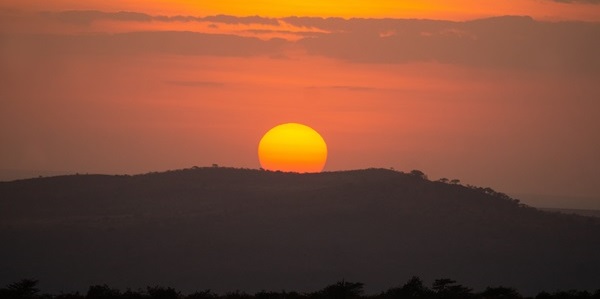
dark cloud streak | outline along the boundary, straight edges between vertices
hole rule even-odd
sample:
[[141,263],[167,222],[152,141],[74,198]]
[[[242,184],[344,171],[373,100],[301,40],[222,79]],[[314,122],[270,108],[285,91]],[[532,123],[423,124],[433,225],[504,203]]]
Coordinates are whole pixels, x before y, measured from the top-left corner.
[[165,81],[166,84],[184,87],[190,87],[209,88],[224,87],[226,84],[222,82],[208,81],[190,81],[174,80],[172,81]]
[[176,16],[155,16],[142,13],[122,11],[118,12],[107,12],[91,10],[71,10],[73,11],[47,12],[42,13],[43,16],[56,19],[68,23],[83,25],[87,25],[97,20],[133,21],[134,22],[149,22],[153,21],[168,22],[208,22],[228,24],[247,24],[278,25],[279,21],[275,19],[256,16],[239,17],[224,15],[209,16],[205,17],[185,16],[178,15]]
[[42,52],[46,55],[133,55],[143,53],[154,53],[184,55],[198,55],[243,57],[261,55],[274,55],[281,52],[281,48],[286,42],[280,39],[273,39],[266,41],[250,37],[242,37],[233,35],[209,34],[190,32],[168,31],[158,31],[154,32],[136,32],[116,34],[70,35],[49,35],[0,36],[0,44],[18,45],[20,49],[27,51]]
[[296,26],[314,26],[326,30],[332,30],[332,33],[315,37],[306,38],[298,42],[310,53],[360,63],[388,63],[433,62],[491,68],[511,68],[548,71],[567,71],[600,74],[600,60],[597,55],[600,51],[600,40],[593,38],[600,35],[600,24],[579,22],[540,22],[527,17],[507,16],[462,22],[416,20],[322,19],[295,19],[291,21]]
[[82,11],[77,10],[77,11],[46,12],[42,12],[42,15],[48,18],[56,19],[62,22],[80,25],[87,25],[97,20],[107,20],[126,21],[145,22],[149,22],[157,18],[143,13],[131,12],[106,12],[91,10]]
[[486,68],[509,68],[513,69],[600,74],[600,39],[600,23],[584,22],[542,22],[523,16],[505,16],[462,22],[450,21],[400,19],[352,19],[305,17],[291,17],[278,20],[258,17],[244,17],[218,16],[201,18],[189,17],[159,17],[130,12],[108,13],[94,11],[57,13],[63,20],[83,24],[101,18],[146,22],[163,18],[168,21],[181,20],[207,20],[229,24],[286,23],[306,30],[299,32],[287,31],[284,26],[268,29],[251,29],[244,31],[259,34],[294,34],[302,38],[295,43],[281,39],[264,40],[230,34],[211,34],[175,31],[135,32],[117,34],[21,36],[22,42],[29,43],[28,47],[56,53],[101,53],[124,54],[152,52],[185,55],[245,56],[265,55],[271,57],[285,57],[285,49],[297,47],[311,54],[358,63],[391,63],[432,62]]
[[600,0],[552,0],[552,1],[561,3],[578,4],[600,4]]
[[232,24],[253,24],[274,25],[279,25],[279,21],[277,19],[267,18],[256,16],[238,17],[226,15],[218,15],[216,16],[208,16],[200,19],[207,21],[219,23]]

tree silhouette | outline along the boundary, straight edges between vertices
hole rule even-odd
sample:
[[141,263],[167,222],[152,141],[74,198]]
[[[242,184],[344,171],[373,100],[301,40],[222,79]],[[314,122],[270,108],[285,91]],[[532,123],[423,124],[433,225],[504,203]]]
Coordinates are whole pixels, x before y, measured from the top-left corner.
[[435,280],[432,287],[435,291],[437,298],[448,299],[464,299],[472,297],[471,289],[457,284],[455,280],[445,278],[443,279],[439,279]]
[[252,298],[252,296],[244,292],[239,292],[241,291],[237,290],[234,292],[230,292],[226,293],[224,297],[221,298],[234,299],[248,299]]
[[553,296],[549,293],[544,291],[539,293],[538,294],[535,298],[536,299],[551,299],[552,297]]
[[129,290],[122,292],[117,289],[113,289],[105,285],[92,285],[85,296],[78,293],[63,293],[59,295],[41,294],[37,288],[38,280],[26,279],[8,285],[4,288],[0,288],[0,299],[111,299],[115,298],[124,299],[525,299],[600,299],[600,289],[593,292],[586,290],[581,291],[577,290],[555,291],[554,293],[542,292],[532,297],[523,297],[516,289],[502,286],[496,287],[487,287],[484,291],[474,294],[470,288],[457,284],[455,280],[446,278],[435,280],[431,289],[427,288],[419,277],[413,276],[401,287],[392,288],[377,295],[363,295],[363,283],[357,282],[347,282],[343,280],[328,286],[319,291],[311,293],[261,291],[252,295],[241,291],[229,292],[222,295],[214,293],[210,290],[199,291],[185,296],[175,289],[170,287],[148,287],[144,290],[133,291]]
[[359,282],[354,283],[352,282],[347,282],[343,280],[335,284],[330,285],[323,289],[320,293],[323,297],[327,298],[336,299],[344,299],[357,298],[362,295],[363,291],[364,284]]
[[182,295],[174,289],[169,287],[168,288],[155,286],[157,287],[149,287],[147,288],[147,292],[149,296],[149,298],[156,299],[179,299]]
[[398,288],[393,288],[387,291],[384,296],[388,298],[394,298],[403,299],[403,298],[410,299],[408,298],[420,299],[431,298],[433,294],[431,290],[425,287],[421,279],[416,276],[414,276],[406,282],[402,287]]
[[89,287],[86,297],[86,299],[104,299],[121,298],[121,294],[119,290],[109,288],[107,285],[95,285]]
[[255,294],[254,297],[256,299],[276,299],[285,298],[284,295],[285,294],[274,292],[268,292],[263,290]]
[[[78,293],[74,293],[76,294],[62,294],[55,296],[52,297],[52,299],[83,299],[87,298]],[[46,299],[47,296],[43,296],[45,297],[40,297]]]
[[121,298],[124,299],[145,299],[146,297],[141,292],[136,292],[129,289],[122,293]]
[[418,177],[422,179],[426,180],[428,179],[427,175],[423,172],[419,170],[415,170],[417,169],[410,171],[410,174],[416,177]]
[[30,279],[21,279],[23,280],[8,285],[6,289],[2,290],[0,293],[1,296],[5,298],[20,299],[27,299],[36,298],[38,292],[39,294],[39,289],[37,288],[38,280]]
[[486,290],[482,292],[479,297],[483,299],[519,299],[523,297],[514,289],[500,286],[501,287],[489,287],[485,289]]
[[209,289],[208,288],[207,290],[196,292],[187,296],[186,299],[214,299],[218,297],[216,294],[212,293],[213,292]]

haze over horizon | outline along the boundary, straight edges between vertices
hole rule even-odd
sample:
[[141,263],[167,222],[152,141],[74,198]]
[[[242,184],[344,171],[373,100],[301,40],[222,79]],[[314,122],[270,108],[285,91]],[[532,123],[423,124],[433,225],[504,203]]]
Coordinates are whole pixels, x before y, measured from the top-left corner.
[[511,194],[539,194],[556,197],[592,199],[585,206],[598,208],[600,195],[600,101],[600,39],[600,6],[598,1],[496,1],[484,5],[471,1],[408,2],[384,1],[323,1],[312,3],[260,1],[250,6],[235,0],[206,4],[188,1],[147,1],[143,6],[134,1],[8,1],[0,6],[0,180],[56,173],[84,173],[131,174],[216,164],[233,167],[258,168],[257,145],[264,132],[278,124],[297,121],[315,128],[327,142],[329,155],[324,171],[382,167],[406,171],[420,169],[433,179],[445,177]]

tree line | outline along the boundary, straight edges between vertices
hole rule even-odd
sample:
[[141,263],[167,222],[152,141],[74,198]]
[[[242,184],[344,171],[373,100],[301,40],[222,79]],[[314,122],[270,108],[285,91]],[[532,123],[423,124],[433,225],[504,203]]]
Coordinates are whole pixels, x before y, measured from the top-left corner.
[[593,292],[573,290],[565,291],[556,291],[552,293],[542,292],[532,297],[522,296],[516,289],[502,286],[496,287],[487,287],[484,291],[476,292],[470,288],[462,285],[451,279],[444,278],[435,280],[431,287],[427,287],[420,278],[415,276],[401,286],[391,288],[386,291],[373,295],[364,295],[364,284],[359,282],[350,282],[343,280],[327,286],[321,290],[305,293],[281,291],[280,292],[262,291],[252,294],[238,291],[221,294],[214,293],[210,290],[198,291],[191,294],[185,295],[173,288],[156,286],[144,289],[123,291],[104,285],[96,285],[90,286],[85,294],[79,293],[63,293],[56,295],[41,293],[38,287],[38,281],[33,279],[24,279],[0,288],[0,299],[568,299],[572,298],[583,299],[600,299],[600,289]]

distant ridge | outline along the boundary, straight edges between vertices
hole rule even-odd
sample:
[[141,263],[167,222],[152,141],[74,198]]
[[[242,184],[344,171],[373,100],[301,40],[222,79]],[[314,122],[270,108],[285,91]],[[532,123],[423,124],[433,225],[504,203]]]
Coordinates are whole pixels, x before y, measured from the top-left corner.
[[580,209],[572,209],[552,208],[539,208],[540,210],[548,212],[553,212],[569,214],[573,214],[582,216],[593,217],[600,217],[600,210]]
[[365,283],[367,290],[379,290],[405,281],[415,274],[427,280],[448,276],[474,288],[504,284],[513,286],[525,294],[558,289],[596,290],[600,275],[600,220],[595,218],[546,212],[524,205],[504,194],[490,189],[428,180],[422,172],[406,173],[383,169],[371,169],[311,174],[301,174],[215,167],[211,168],[195,168],[139,175],[73,175],[0,182],[0,254],[3,258],[0,267],[0,286],[25,277],[40,279],[42,288],[51,292],[67,291],[74,285],[106,284],[122,288],[164,284],[186,291],[211,288],[216,291],[239,289],[250,292],[266,289],[314,290],[330,282],[344,278]]

